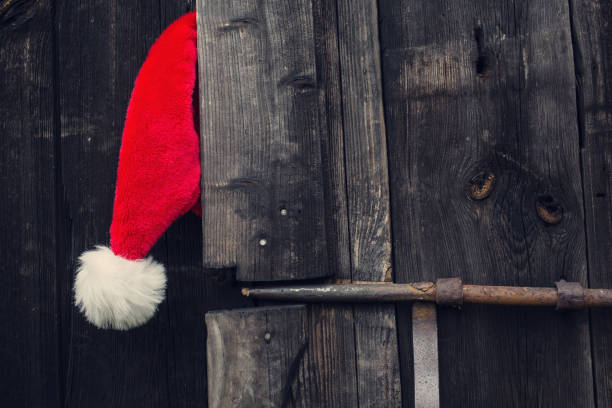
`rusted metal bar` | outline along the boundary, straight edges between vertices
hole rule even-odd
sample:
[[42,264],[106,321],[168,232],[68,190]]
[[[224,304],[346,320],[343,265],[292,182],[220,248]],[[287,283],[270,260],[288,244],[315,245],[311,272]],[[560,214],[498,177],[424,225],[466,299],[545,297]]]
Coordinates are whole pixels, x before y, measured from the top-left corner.
[[419,282],[421,283],[399,284],[378,283],[374,284],[332,284],[277,287],[243,288],[241,293],[245,296],[273,300],[283,300],[311,302],[381,302],[424,301],[435,301],[436,295],[436,284],[429,282]]
[[579,283],[561,281],[556,283],[556,288],[473,285],[463,285],[458,277],[449,279],[440,279],[436,282],[423,282],[399,284],[391,283],[372,283],[331,284],[279,287],[243,288],[243,295],[255,298],[274,300],[313,302],[410,302],[420,301],[459,306],[463,303],[490,304],[520,306],[554,306],[558,309],[578,309],[584,307],[612,307],[612,289],[583,289]]

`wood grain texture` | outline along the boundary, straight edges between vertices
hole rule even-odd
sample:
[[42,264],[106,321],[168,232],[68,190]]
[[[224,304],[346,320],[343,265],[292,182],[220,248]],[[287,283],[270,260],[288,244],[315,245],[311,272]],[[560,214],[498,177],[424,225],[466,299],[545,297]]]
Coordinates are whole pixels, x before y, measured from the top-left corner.
[[228,407],[314,407],[310,398],[310,373],[308,367],[306,354],[308,349],[308,315],[305,305],[292,306],[251,308],[206,313],[206,324],[208,332],[207,342],[209,403],[209,408]]
[[[322,88],[318,104],[321,121],[322,159],[322,168],[324,179],[326,230],[329,265],[331,275],[339,278],[350,279],[350,244],[349,239],[344,166],[344,146],[342,122],[342,101],[338,47],[337,20],[336,1],[314,0],[312,5],[315,37],[317,82]],[[312,305],[308,307],[310,322],[309,361],[312,380],[316,391],[312,396],[313,406],[322,407],[353,407],[358,405],[353,307],[349,305]]]
[[2,193],[0,204],[0,253],[2,257],[0,272],[0,407],[60,407],[62,392],[60,387],[62,371],[60,356],[58,303],[57,276],[54,272],[59,261],[55,243],[59,229],[55,201],[57,192],[56,175],[57,156],[54,115],[53,50],[52,2],[48,1],[2,1],[0,6],[0,182]]
[[[612,1],[571,1],[574,54],[577,83],[578,110],[580,127],[586,232],[587,236],[589,275],[589,284],[593,287],[612,288],[612,86]],[[612,406],[612,324],[612,316],[604,311],[591,310],[591,332],[594,358],[595,392],[598,407]]]
[[211,267],[236,266],[239,280],[255,281],[321,277],[328,274],[324,217],[324,194],[322,186],[320,125],[317,103],[321,92],[316,73],[312,4],[310,0],[288,1],[198,1],[199,70],[201,105],[202,181],[204,264]]
[[[392,281],[389,185],[385,126],[383,110],[381,67],[378,28],[377,2],[337,0],[338,34],[342,95],[345,175],[346,179],[348,226],[350,240],[351,280]],[[391,305],[370,305],[354,305],[356,362],[359,407],[401,406],[401,389],[395,315],[395,308]]]
[[[495,2],[475,1],[405,3],[380,1],[387,128],[389,141],[395,272],[400,283],[460,275],[465,282],[494,284],[548,286],[563,277],[587,284],[575,87],[568,2],[528,1]],[[465,307],[461,313],[444,308],[439,312],[441,405],[446,406],[594,406],[587,312],[565,313],[546,311]],[[403,308],[399,316],[404,391],[410,389],[410,361],[404,359],[410,350],[409,312]],[[550,222],[561,214],[560,222]]]

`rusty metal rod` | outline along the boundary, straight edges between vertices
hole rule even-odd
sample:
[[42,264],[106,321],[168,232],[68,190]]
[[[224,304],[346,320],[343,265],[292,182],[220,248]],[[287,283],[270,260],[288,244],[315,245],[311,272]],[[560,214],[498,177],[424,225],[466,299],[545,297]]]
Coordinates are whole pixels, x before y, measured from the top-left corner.
[[435,301],[435,284],[424,282],[425,283],[402,284],[331,284],[281,287],[242,288],[242,295],[250,297],[273,300],[285,300],[311,302],[376,302],[429,301]]
[[374,283],[330,284],[276,287],[244,288],[242,294],[249,297],[272,300],[312,302],[411,302],[418,301],[435,302],[439,304],[459,305],[467,303],[523,306],[555,306],[559,309],[576,309],[584,307],[612,307],[612,289],[583,289],[578,283],[561,281],[556,283],[557,288],[471,285],[463,285],[458,277],[449,279],[439,279],[436,283],[425,282],[398,284],[394,283]]

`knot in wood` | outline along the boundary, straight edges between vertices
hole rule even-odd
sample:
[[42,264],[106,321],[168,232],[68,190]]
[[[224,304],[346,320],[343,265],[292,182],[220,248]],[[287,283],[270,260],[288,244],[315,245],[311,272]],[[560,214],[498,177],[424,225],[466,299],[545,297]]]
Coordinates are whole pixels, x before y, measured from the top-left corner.
[[482,172],[478,174],[471,179],[469,183],[468,196],[470,199],[478,201],[487,198],[493,190],[495,183],[495,174],[489,171],[487,172]]
[[542,195],[537,198],[536,203],[536,211],[538,215],[541,220],[548,224],[556,224],[560,222],[563,216],[563,208],[559,202],[549,195]]

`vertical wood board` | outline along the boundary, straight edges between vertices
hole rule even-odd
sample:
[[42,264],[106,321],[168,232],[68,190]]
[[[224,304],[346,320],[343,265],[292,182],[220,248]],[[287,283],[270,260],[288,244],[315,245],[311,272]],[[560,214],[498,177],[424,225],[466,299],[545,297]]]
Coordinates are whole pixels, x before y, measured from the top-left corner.
[[[337,0],[338,33],[342,99],[345,174],[346,180],[346,199],[350,245],[350,276],[352,280],[371,281],[392,281],[391,238],[389,188],[386,136],[384,120],[377,3],[370,1],[357,1]],[[395,307],[391,305],[368,305],[353,306],[354,320],[358,398],[359,406],[400,406],[402,401],[395,315]]]
[[[562,278],[587,284],[575,88],[569,10],[567,2],[530,1],[494,2],[476,1],[400,3],[383,0],[379,3],[382,11],[381,39],[390,161],[395,270],[397,281],[406,282],[458,276],[471,283],[547,286]],[[593,406],[591,363],[587,312],[561,313],[550,310],[513,309],[467,306],[460,312],[442,308],[439,315],[441,405],[459,401],[462,406],[502,405],[523,406],[539,401],[542,405]],[[410,349],[409,309],[400,309],[400,356],[406,356]],[[403,391],[410,389],[409,374],[403,378]],[[403,373],[409,372],[411,364],[402,358]]]
[[212,267],[235,266],[239,280],[256,281],[322,277],[328,275],[324,216],[324,201],[321,166],[321,131],[317,105],[321,91],[316,72],[312,6],[310,0],[288,1],[198,1],[198,27],[202,164],[203,242],[204,265]]
[[[322,167],[325,197],[325,219],[330,274],[337,278],[350,279],[350,247],[348,227],[344,162],[344,146],[342,122],[342,98],[340,80],[336,1],[313,0],[313,15],[315,42],[317,81],[321,87],[318,104],[319,116],[325,126],[321,129],[322,151]],[[328,305],[323,304],[309,306],[310,329],[309,354],[309,366],[315,391],[312,395],[312,405],[319,407],[352,407],[358,404],[355,345],[354,317],[352,305]]]
[[55,271],[59,261],[56,241],[59,229],[56,204],[57,141],[55,132],[54,107],[52,1],[40,1],[35,4],[25,4],[6,2],[0,4],[0,182],[3,197],[0,201],[0,252],[2,259],[0,270],[0,360],[3,364],[0,379],[0,407],[60,407],[62,395],[62,364],[60,357],[58,304],[60,300]]
[[[612,288],[612,85],[612,1],[571,1],[571,2],[575,65],[578,84],[577,91],[579,114],[584,192],[585,222],[587,237],[589,272],[589,285],[598,288]],[[595,391],[598,407],[612,406],[612,317],[609,311],[599,310],[591,310],[591,331],[594,359]]]

